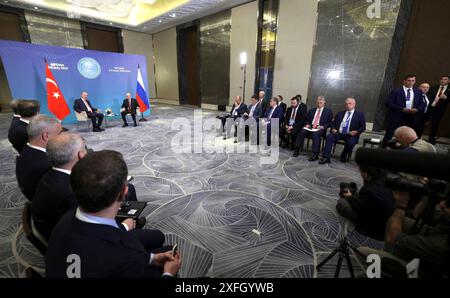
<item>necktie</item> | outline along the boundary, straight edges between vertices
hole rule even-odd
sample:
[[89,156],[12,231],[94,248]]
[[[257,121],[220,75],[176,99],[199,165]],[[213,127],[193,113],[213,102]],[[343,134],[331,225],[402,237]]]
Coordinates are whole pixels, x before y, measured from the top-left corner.
[[131,98],[129,101],[129,109],[131,112]]
[[444,87],[441,86],[439,92],[438,91],[438,96],[437,97],[439,98],[443,95]]
[[269,115],[268,119],[271,120],[273,112],[274,112],[275,108],[272,108],[272,109]]
[[298,108],[295,108],[291,116],[291,121],[294,121],[296,117],[297,109]]
[[315,129],[319,126],[321,114],[322,110],[320,109],[318,110],[317,111],[316,116],[313,123],[313,128]]
[[346,118],[345,123],[343,129],[343,134],[348,134],[349,130],[349,124],[350,120],[349,122],[350,118],[349,120],[351,113],[349,112],[346,113]]

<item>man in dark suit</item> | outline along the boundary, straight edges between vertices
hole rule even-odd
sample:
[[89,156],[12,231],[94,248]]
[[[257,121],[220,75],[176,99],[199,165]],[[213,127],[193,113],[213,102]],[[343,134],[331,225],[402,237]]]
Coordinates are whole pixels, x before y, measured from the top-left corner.
[[98,109],[93,107],[88,99],[88,93],[84,91],[81,94],[81,98],[75,100],[73,109],[78,113],[85,112],[86,112],[87,116],[91,119],[94,133],[95,132],[100,132],[105,130],[101,128],[101,126],[104,116]]
[[443,75],[440,80],[440,84],[431,88],[428,94],[431,101],[430,106],[431,126],[429,140],[430,143],[435,144],[437,135],[439,128],[440,122],[445,113],[449,103],[450,98],[449,77],[448,75]]
[[121,154],[113,151],[102,151],[90,153],[76,163],[71,172],[71,185],[77,199],[79,207],[75,211],[71,211],[64,215],[53,230],[50,239],[46,256],[46,277],[55,278],[144,278],[159,277],[163,271],[163,276],[176,276],[181,265],[181,258],[179,253],[172,256],[171,252],[161,253],[150,253],[150,249],[131,234],[120,228],[115,219],[120,206],[128,190],[127,181],[128,170]]
[[10,106],[13,111],[13,116],[11,122],[10,127],[8,131],[8,139],[10,139],[10,136],[12,132],[16,127],[19,124],[21,116],[20,115],[18,107],[20,100],[19,100],[16,99],[11,101]]
[[420,123],[425,109],[425,105],[423,101],[422,92],[414,86],[416,82],[416,76],[412,74],[405,76],[404,84],[401,88],[393,90],[389,96],[386,105],[389,110],[388,120],[388,124],[382,145],[383,149],[387,147],[387,142],[392,139],[395,130],[399,127],[404,126],[408,126],[412,128],[417,132],[420,128]]
[[[241,118],[247,111],[247,107],[242,101],[241,97],[239,95],[235,97],[234,103],[232,107],[231,112],[224,117],[221,117],[223,131],[227,133],[224,137],[224,140],[231,136],[230,135],[231,128],[234,124],[235,126],[235,132],[234,137],[237,137],[237,127],[235,124],[236,119]],[[227,119],[233,119],[233,121],[227,121]],[[235,143],[237,142],[235,139]]]
[[[295,148],[294,157],[298,156],[300,151],[303,146],[305,138],[309,135],[313,136],[312,137],[312,155],[309,161],[314,161],[318,160],[321,144],[321,140],[325,137],[326,133],[332,122],[333,114],[331,110],[325,107],[326,101],[324,96],[318,96],[316,103],[316,107],[311,109],[308,113],[306,119],[306,124],[304,128],[298,134],[296,141]],[[309,131],[311,130],[318,130],[316,131]]]
[[128,125],[126,118],[126,114],[131,114],[134,124],[135,128],[137,126],[136,117],[136,111],[139,106],[137,100],[131,97],[131,93],[127,93],[126,95],[126,99],[124,99],[121,109],[121,115],[124,123],[123,127],[127,127]]
[[60,133],[62,129],[60,122],[56,119],[45,115],[36,115],[30,123],[28,129],[29,142],[22,151],[16,163],[16,177],[20,188],[23,193],[30,202],[32,201],[38,184],[40,180],[51,167],[46,154],[46,146],[49,140]]
[[[70,184],[70,177],[71,171],[75,164],[87,155],[86,145],[84,140],[80,135],[69,133],[62,133],[49,140],[46,147],[46,151],[48,159],[52,167],[40,180],[33,198],[31,209],[35,226],[44,238],[48,241],[52,230],[59,220],[64,214],[78,206],[77,201]],[[133,219],[127,219],[121,223],[126,225],[125,229],[129,230],[135,225],[137,229],[143,227],[145,223],[145,218],[139,218],[136,224]],[[133,185],[128,184],[129,188],[126,200],[132,200],[136,201],[136,192]],[[165,237],[159,232],[153,232],[146,229],[146,234],[151,233],[158,238]],[[163,241],[154,244],[154,247],[162,247]],[[138,233],[143,234],[138,231],[133,232]]]
[[431,86],[427,83],[422,83],[419,87],[419,88],[422,92],[422,99],[425,105],[425,109],[423,114],[422,115],[422,119],[420,119],[419,127],[416,133],[417,133],[418,137],[421,138],[425,130],[426,125],[429,124],[430,118],[430,113],[432,109],[430,109],[432,103],[428,95],[430,87]]
[[333,147],[337,141],[344,140],[346,144],[339,160],[344,163],[347,162],[348,158],[352,153],[353,149],[359,142],[359,137],[366,129],[366,123],[364,113],[359,111],[355,110],[356,104],[356,100],[353,98],[347,98],[345,101],[345,110],[338,113],[337,114],[331,126],[331,133],[327,135],[325,146],[323,153],[323,157],[319,162],[319,164],[323,164],[330,163],[331,154]]
[[269,103],[269,107],[264,115],[265,120],[262,121],[263,126],[267,127],[267,145],[271,147],[272,133],[272,120],[274,119],[278,119],[278,125],[277,129],[279,134],[279,127],[281,124],[280,120],[283,116],[283,112],[282,108],[278,105],[278,99],[277,97],[273,97],[270,101]]
[[[284,122],[284,118],[287,110],[287,106],[286,103],[283,102],[284,99],[283,96],[279,95],[277,97],[279,101],[279,102],[278,106],[281,107],[283,112],[283,117],[279,120],[282,122]],[[301,101],[302,100],[298,101],[301,102]]]
[[281,146],[286,148],[294,146],[296,137],[298,133],[302,128],[304,124],[306,119],[307,107],[304,103],[298,101],[298,97],[293,97],[291,100],[291,107],[288,108],[280,131],[280,137],[282,145]]
[[[28,136],[27,129],[30,121],[39,113],[40,107],[39,101],[35,100],[21,100],[17,105],[17,110],[20,115],[20,119],[18,121],[13,119],[11,126],[8,133],[8,138],[10,142],[16,150],[20,153],[25,146],[28,141]],[[17,119],[17,117],[14,118]],[[15,125],[12,124],[15,123]]]
[[[252,139],[250,140],[252,144],[259,144],[259,120],[263,115],[263,110],[262,103],[259,99],[257,95],[253,95],[251,98],[251,105],[247,109],[243,116],[246,133],[246,138],[247,136]],[[252,134],[250,136],[250,129],[252,130]]]

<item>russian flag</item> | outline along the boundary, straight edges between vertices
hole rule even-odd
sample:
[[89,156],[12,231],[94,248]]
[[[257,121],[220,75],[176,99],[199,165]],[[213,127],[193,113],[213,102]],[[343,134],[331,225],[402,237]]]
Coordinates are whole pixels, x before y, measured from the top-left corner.
[[136,98],[138,102],[141,113],[143,113],[150,108],[150,105],[143,81],[141,72],[139,66],[138,67],[137,85],[136,94]]

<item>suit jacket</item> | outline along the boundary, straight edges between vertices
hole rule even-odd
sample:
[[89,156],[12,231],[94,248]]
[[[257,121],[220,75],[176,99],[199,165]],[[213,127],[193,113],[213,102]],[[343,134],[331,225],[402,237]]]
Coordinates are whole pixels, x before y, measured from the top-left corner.
[[[319,126],[323,126],[324,127],[324,131],[327,131],[330,126],[331,126],[333,119],[333,114],[331,110],[325,107],[324,106],[319,122]],[[306,117],[306,124],[310,125],[312,127],[314,122],[314,118],[317,110],[317,107],[310,109]]]
[[288,108],[287,107],[286,103],[282,102],[278,105],[283,109],[283,115],[285,115]]
[[139,105],[136,99],[132,98],[131,101],[131,108],[128,99],[124,99],[123,103],[121,107],[122,108],[126,110],[128,112],[132,114],[136,114],[136,110],[139,106]]
[[[440,88],[440,85],[436,85],[436,86],[431,87],[427,95],[430,101],[429,106],[430,108],[432,104],[435,98],[436,98]],[[441,108],[445,109],[447,106],[450,100],[450,85],[449,85],[444,93],[448,98],[446,100],[440,99],[439,103],[438,104],[435,108],[441,109]]]
[[54,227],[63,215],[72,209],[76,208],[78,204],[75,196],[71,188],[70,181],[70,175],[53,169],[50,169],[41,179],[36,190],[31,207],[31,211],[34,222],[39,232],[48,240]]
[[[300,129],[304,126],[305,120],[306,122],[307,107],[304,103],[300,103],[299,107],[298,108],[293,127],[294,130]],[[292,107],[289,107],[286,112],[285,118],[284,121],[284,125],[289,125],[289,122],[291,118],[293,111],[294,111]]]
[[[253,114],[253,118],[258,122],[259,120],[263,115],[263,109],[262,104],[263,103],[259,102],[257,104],[256,102],[256,107]],[[251,110],[253,106],[254,105],[250,105],[248,108],[247,113],[250,115]]]
[[[366,125],[365,116],[363,112],[357,111],[355,110],[352,117],[349,129],[349,133],[351,131],[357,131],[359,135],[355,136],[359,139],[359,137],[366,129]],[[342,112],[338,112],[333,122],[332,127],[334,129],[339,130],[341,124],[347,112],[348,111],[340,111]]]
[[[401,87],[392,91],[390,94],[386,104],[390,111],[390,115],[389,118],[390,122],[401,122],[407,117],[412,115],[413,117],[417,115],[411,114],[406,114],[401,111],[406,107],[406,96],[403,87]],[[413,88],[414,97],[413,108],[416,108],[420,113],[424,113],[425,109],[425,103],[424,105],[421,89]]]
[[[88,113],[88,110],[83,101],[81,98],[75,100],[73,108],[76,112],[80,113],[84,111],[84,112]],[[97,109],[92,106],[89,100],[86,100],[87,104],[89,105],[93,112],[94,110],[94,113]]]
[[20,120],[17,120],[19,121],[13,119],[13,121],[9,130],[8,134],[8,138],[13,147],[20,153],[28,141],[28,134],[27,132],[28,124]]
[[8,132],[8,139],[9,139],[12,132],[17,126],[18,124],[19,126],[20,118],[20,117],[13,116]]
[[139,240],[130,233],[121,228],[116,228],[108,225],[88,223],[81,221],[75,217],[75,211],[70,211],[64,215],[55,227],[51,235],[45,259],[46,269],[46,277],[53,278],[67,278],[66,271],[69,265],[66,258],[73,253],[80,257],[80,267],[81,278],[131,278],[136,279],[143,278],[158,277],[161,275],[158,269],[153,266],[149,266],[150,254],[145,249]]
[[[283,110],[280,106],[277,106],[272,114],[271,120],[272,119],[276,119],[274,118],[280,119],[280,128],[281,126],[281,119],[282,119],[284,115]],[[269,108],[268,108],[264,116],[264,118],[268,118],[270,115],[270,113],[272,109],[271,107]]]
[[236,116],[233,116],[233,114],[236,109],[237,108],[237,117],[241,117],[247,110],[247,106],[243,103],[242,102],[238,109],[234,103],[231,111],[231,113],[230,111],[231,116],[236,117]]
[[23,193],[27,198],[31,202],[32,201],[37,187],[40,180],[44,175],[51,167],[47,157],[46,153],[36,149],[30,147],[26,145],[22,151],[17,161],[16,166],[16,176],[19,186]]

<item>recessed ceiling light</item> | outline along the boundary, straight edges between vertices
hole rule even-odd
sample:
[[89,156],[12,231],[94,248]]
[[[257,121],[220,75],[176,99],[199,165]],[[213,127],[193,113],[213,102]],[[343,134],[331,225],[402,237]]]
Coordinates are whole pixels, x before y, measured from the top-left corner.
[[171,17],[175,18],[176,16],[176,14],[174,13],[170,15],[172,16]]
[[113,25],[113,23],[111,22],[108,23],[111,25]]
[[34,9],[36,10],[40,9],[39,8],[35,6]]
[[162,20],[161,19],[157,22],[162,23]]

